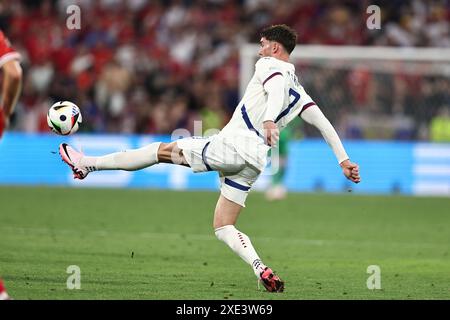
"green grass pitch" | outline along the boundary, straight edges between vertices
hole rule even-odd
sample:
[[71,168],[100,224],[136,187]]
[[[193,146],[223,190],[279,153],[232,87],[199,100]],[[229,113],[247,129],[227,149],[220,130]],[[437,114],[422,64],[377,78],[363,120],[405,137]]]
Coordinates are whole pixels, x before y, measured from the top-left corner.
[[[250,193],[247,204],[236,226],[249,236],[264,262],[273,268],[286,281],[286,291],[280,295],[257,290],[257,282],[250,267],[213,235],[212,218],[218,192],[183,192],[167,191],[31,187],[0,187],[0,272],[12,297],[18,299],[275,299],[450,299],[450,199],[421,197],[336,195],[324,194],[290,194],[285,201],[268,203],[260,193]],[[81,290],[68,290],[66,284],[69,275],[66,270],[69,265],[79,266],[81,271]],[[381,270],[381,290],[368,290],[367,283],[369,265],[378,265]]]

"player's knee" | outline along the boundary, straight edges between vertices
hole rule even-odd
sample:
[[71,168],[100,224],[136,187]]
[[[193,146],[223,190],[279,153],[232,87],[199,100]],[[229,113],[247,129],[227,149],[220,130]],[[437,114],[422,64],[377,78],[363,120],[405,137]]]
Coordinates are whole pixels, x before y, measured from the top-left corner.
[[159,148],[158,151],[158,158],[159,162],[172,163],[174,164],[187,165],[187,163],[183,155],[182,150],[178,148],[176,142],[173,142],[169,143],[161,143]]
[[158,149],[158,158],[160,162],[168,162],[170,159],[171,150],[170,143],[161,143]]
[[161,152],[165,152],[167,150],[167,146],[170,144],[161,142],[158,149],[158,153]]

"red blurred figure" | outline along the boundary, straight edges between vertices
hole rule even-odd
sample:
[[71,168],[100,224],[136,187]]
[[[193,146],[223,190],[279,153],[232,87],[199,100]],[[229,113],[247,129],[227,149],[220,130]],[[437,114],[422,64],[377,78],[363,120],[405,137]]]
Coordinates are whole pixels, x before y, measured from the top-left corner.
[[7,293],[5,288],[3,284],[3,282],[0,278],[0,300],[9,300],[11,299]]
[[9,124],[9,119],[13,111],[21,90],[22,78],[22,70],[19,62],[20,58],[20,54],[13,49],[10,43],[1,30],[0,31],[0,67],[4,72],[2,90],[1,94],[2,98],[0,104],[0,138]]

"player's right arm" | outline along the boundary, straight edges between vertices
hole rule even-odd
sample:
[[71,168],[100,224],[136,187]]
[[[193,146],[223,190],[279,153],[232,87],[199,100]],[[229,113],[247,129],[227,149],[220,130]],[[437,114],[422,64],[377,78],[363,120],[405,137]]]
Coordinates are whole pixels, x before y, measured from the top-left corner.
[[266,110],[263,119],[263,125],[265,140],[269,146],[275,146],[279,139],[279,129],[275,122],[276,117],[280,114],[284,104],[284,94],[285,80],[282,72],[273,62],[273,58],[266,57],[258,60],[255,66],[256,68],[256,75],[262,84],[263,88],[267,95]]
[[312,125],[316,127],[321,133],[325,140],[332,149],[343,171],[343,174],[350,180],[355,183],[359,183],[361,180],[359,172],[359,166],[355,163],[350,162],[349,158],[337,133],[334,128],[329,121],[317,106],[318,105],[313,105],[302,111],[300,115],[303,120]]

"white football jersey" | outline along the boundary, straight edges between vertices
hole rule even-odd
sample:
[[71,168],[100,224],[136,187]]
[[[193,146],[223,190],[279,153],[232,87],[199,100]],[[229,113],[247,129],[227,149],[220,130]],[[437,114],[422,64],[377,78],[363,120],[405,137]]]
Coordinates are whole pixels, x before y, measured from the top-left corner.
[[256,166],[265,166],[265,158],[270,147],[266,145],[264,141],[263,122],[267,107],[267,101],[268,95],[264,87],[268,81],[284,81],[284,97],[283,106],[275,121],[280,131],[288,125],[303,109],[315,104],[311,98],[300,84],[296,75],[294,65],[271,57],[264,57],[259,59],[255,65],[255,72],[247,87],[243,97],[236,109],[229,123],[222,129],[219,135],[231,140],[236,149],[247,161]]

